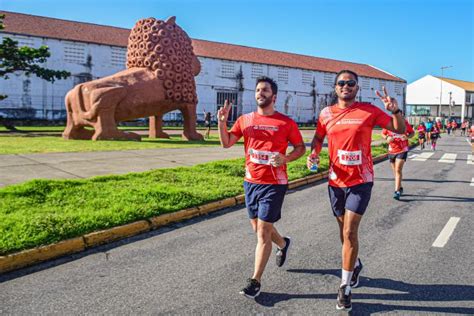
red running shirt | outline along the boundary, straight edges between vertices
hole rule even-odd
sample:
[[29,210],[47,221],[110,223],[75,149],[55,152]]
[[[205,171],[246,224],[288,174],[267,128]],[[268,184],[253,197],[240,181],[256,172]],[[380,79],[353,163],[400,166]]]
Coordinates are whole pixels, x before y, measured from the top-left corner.
[[269,164],[269,160],[272,155],[277,154],[285,155],[289,142],[294,145],[302,144],[303,140],[297,125],[292,119],[278,112],[270,116],[265,116],[261,115],[256,112],[252,112],[239,117],[230,132],[240,139],[243,135],[244,141],[246,164],[246,171],[245,180],[252,183],[263,184],[288,184],[287,168],[286,165],[275,167]]
[[345,109],[341,109],[334,105],[323,109],[320,114],[316,131],[316,135],[322,139],[327,135],[328,139],[328,150],[330,159],[329,180],[329,185],[337,187],[349,187],[360,184],[369,182],[373,182],[374,177],[372,156],[371,155],[371,147],[372,131],[375,125],[385,128],[392,120],[390,116],[377,107],[369,103],[356,103]]
[[420,135],[424,135],[426,132],[426,127],[422,125],[419,125],[417,129],[417,130],[419,134]]
[[[382,129],[382,135],[389,136],[393,138],[393,142],[392,140],[388,145],[388,149],[390,154],[397,154],[408,151],[409,147],[408,148],[409,141],[402,138],[403,134],[398,134],[393,132],[386,129]],[[406,128],[406,132],[404,135],[408,136],[409,134],[414,133],[414,131],[411,125],[405,119]]]

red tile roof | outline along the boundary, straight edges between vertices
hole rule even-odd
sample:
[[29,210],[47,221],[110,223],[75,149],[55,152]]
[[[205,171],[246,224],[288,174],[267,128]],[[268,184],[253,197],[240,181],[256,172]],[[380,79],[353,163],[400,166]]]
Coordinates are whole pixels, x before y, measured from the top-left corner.
[[[343,69],[350,69],[362,76],[401,82],[407,82],[403,79],[389,74],[369,65],[348,62],[270,50],[204,40],[193,39],[193,45],[196,55],[202,57],[257,63],[335,73]],[[130,29],[64,20],[5,11],[0,11],[0,13],[5,15],[3,32],[7,33],[90,43],[123,47],[127,46]]]

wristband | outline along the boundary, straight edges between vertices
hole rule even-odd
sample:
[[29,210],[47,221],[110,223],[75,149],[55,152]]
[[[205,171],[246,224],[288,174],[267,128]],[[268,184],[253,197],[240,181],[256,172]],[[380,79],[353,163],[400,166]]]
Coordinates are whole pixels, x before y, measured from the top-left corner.
[[401,110],[399,109],[396,110],[391,113],[394,115],[395,115],[401,112]]

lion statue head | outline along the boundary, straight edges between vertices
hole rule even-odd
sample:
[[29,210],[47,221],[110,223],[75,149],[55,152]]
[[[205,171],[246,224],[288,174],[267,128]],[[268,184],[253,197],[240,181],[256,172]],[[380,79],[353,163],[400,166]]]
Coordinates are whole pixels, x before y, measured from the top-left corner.
[[193,51],[192,43],[189,37],[175,22],[175,17],[170,17],[166,21],[149,18],[139,20],[133,28],[129,36],[127,54],[127,68],[147,68],[154,72],[157,77],[163,81],[163,85],[166,92],[166,98],[174,101],[181,102],[197,103],[197,97],[194,76],[198,75],[200,71],[200,63]]

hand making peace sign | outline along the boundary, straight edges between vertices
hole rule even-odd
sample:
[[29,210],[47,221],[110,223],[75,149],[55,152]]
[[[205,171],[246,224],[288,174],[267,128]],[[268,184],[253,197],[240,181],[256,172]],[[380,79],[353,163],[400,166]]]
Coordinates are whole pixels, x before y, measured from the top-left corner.
[[399,109],[397,100],[395,98],[391,98],[387,93],[385,86],[382,87],[384,95],[382,97],[382,94],[378,91],[376,91],[376,95],[380,98],[384,105],[386,110],[392,112],[392,113],[397,110]]
[[219,109],[218,112],[218,121],[221,122],[227,121],[229,114],[230,110],[232,107],[232,103],[231,103],[227,100],[225,100],[224,105],[224,106]]

